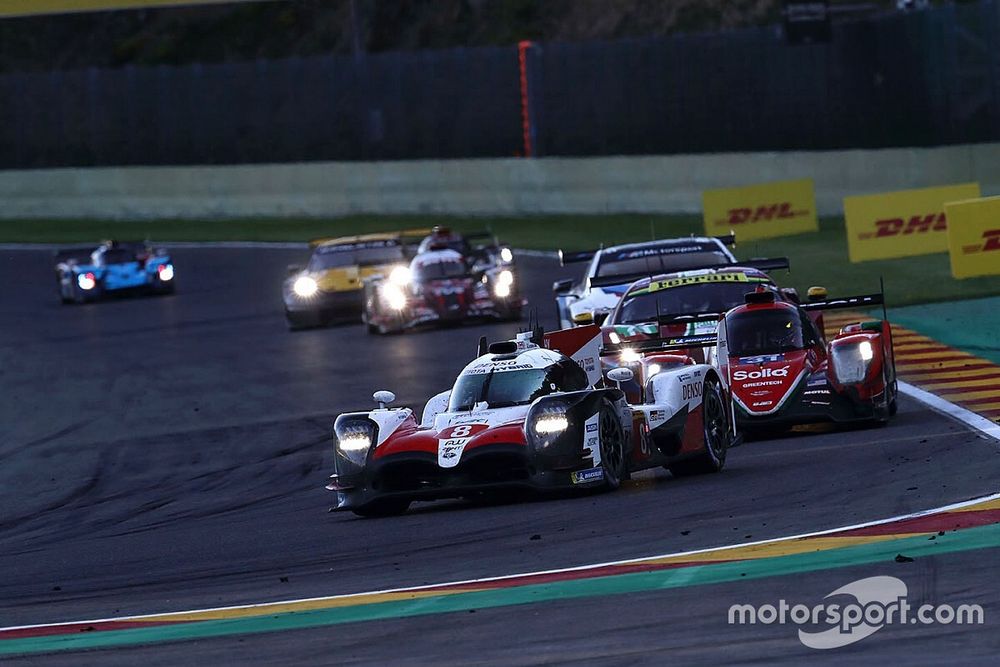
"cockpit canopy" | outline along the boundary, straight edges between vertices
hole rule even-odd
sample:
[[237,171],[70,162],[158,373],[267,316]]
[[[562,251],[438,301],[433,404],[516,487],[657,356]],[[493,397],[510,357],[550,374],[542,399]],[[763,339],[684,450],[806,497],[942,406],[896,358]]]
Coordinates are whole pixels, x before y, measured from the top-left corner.
[[725,335],[728,342],[728,355],[742,357],[775,354],[813,347],[821,338],[814,324],[805,312],[791,305],[778,305],[777,307],[755,308],[739,308],[728,314],[725,319]]
[[529,404],[538,398],[547,394],[588,389],[589,383],[586,372],[572,360],[564,357],[547,366],[533,367],[533,363],[518,363],[518,357],[514,357],[510,363],[485,364],[481,372],[465,372],[457,380],[450,395],[449,412],[471,410],[479,403],[486,403],[489,408],[509,407]]

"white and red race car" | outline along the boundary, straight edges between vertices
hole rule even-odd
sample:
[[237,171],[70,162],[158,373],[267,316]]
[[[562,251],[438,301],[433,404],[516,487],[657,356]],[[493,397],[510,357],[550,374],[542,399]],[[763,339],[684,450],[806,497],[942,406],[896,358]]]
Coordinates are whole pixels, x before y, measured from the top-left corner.
[[429,399],[419,420],[412,409],[386,407],[396,398],[390,391],[375,392],[378,409],[342,414],[335,421],[335,471],[327,488],[337,493],[337,508],[368,517],[403,513],[413,501],[474,496],[495,490],[515,488],[546,489],[580,486],[614,489],[633,471],[665,465],[676,475],[721,471],[728,448],[738,443],[728,391],[717,369],[704,364],[675,364],[648,378],[641,402],[629,405],[622,390],[615,385],[633,378],[630,369],[620,368],[609,372],[612,387],[604,385],[599,358],[601,334],[598,326],[588,326],[549,334],[523,333],[513,340],[488,345],[481,339],[479,356],[462,370],[452,388]]
[[429,250],[414,257],[408,268],[400,267],[385,276],[375,276],[365,281],[363,320],[370,333],[395,333],[426,324],[457,322],[479,319],[519,320],[526,302],[520,293],[513,266],[492,265],[485,269],[476,265],[473,260],[450,248]]

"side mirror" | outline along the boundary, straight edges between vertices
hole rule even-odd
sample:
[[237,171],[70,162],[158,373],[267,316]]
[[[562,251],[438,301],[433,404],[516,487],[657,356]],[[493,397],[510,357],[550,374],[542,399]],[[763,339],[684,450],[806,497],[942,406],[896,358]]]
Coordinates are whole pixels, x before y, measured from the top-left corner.
[[572,320],[575,325],[589,325],[594,323],[594,313],[591,311],[583,311],[572,316]]
[[611,312],[607,310],[595,310],[592,315],[592,319],[594,323],[599,325],[603,324]]
[[573,279],[565,279],[554,282],[552,288],[554,293],[558,294],[562,294],[568,292],[572,288],[573,284]]
[[634,377],[634,373],[631,369],[623,367],[619,367],[611,370],[607,373],[607,378],[613,382],[615,382],[619,389],[620,389],[622,383],[631,381]]
[[303,270],[303,266],[299,265],[288,265],[286,271],[289,276],[297,274]]
[[385,390],[377,391],[373,394],[373,398],[379,405],[379,409],[384,409],[396,400],[396,396],[393,392]]

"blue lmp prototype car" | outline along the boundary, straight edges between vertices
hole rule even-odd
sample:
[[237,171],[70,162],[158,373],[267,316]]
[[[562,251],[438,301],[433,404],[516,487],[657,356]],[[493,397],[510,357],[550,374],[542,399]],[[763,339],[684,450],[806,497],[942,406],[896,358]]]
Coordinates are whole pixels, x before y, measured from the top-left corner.
[[95,247],[59,250],[56,254],[56,270],[59,293],[63,303],[80,303],[96,300],[107,294],[142,293],[172,293],[174,289],[174,268],[169,254],[163,249],[154,249],[142,242],[129,242],[107,241]]

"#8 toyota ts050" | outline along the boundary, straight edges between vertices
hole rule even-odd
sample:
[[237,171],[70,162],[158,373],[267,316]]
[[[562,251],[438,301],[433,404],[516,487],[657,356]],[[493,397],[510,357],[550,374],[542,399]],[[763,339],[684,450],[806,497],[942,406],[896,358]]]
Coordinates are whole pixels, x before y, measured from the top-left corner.
[[600,330],[594,326],[546,334],[519,334],[515,340],[479,346],[481,354],[461,371],[453,387],[429,399],[419,420],[410,408],[386,408],[395,398],[391,391],[376,392],[377,410],[341,414],[335,421],[335,471],[327,488],[337,493],[337,510],[350,510],[367,517],[405,512],[412,501],[474,496],[496,490],[515,488],[544,489],[581,487],[616,488],[632,471],[664,465],[677,475],[720,471],[729,447],[737,444],[727,390],[717,370],[704,364],[685,365],[654,375],[646,385],[642,403],[629,404],[616,384],[632,378],[628,368],[610,372],[611,387],[604,384],[599,363]]
[[57,281],[60,297],[63,303],[80,303],[96,300],[106,295],[141,292],[165,294],[174,292],[174,266],[166,250],[152,248],[144,242],[105,241],[96,247],[59,250],[56,254],[56,267]]

